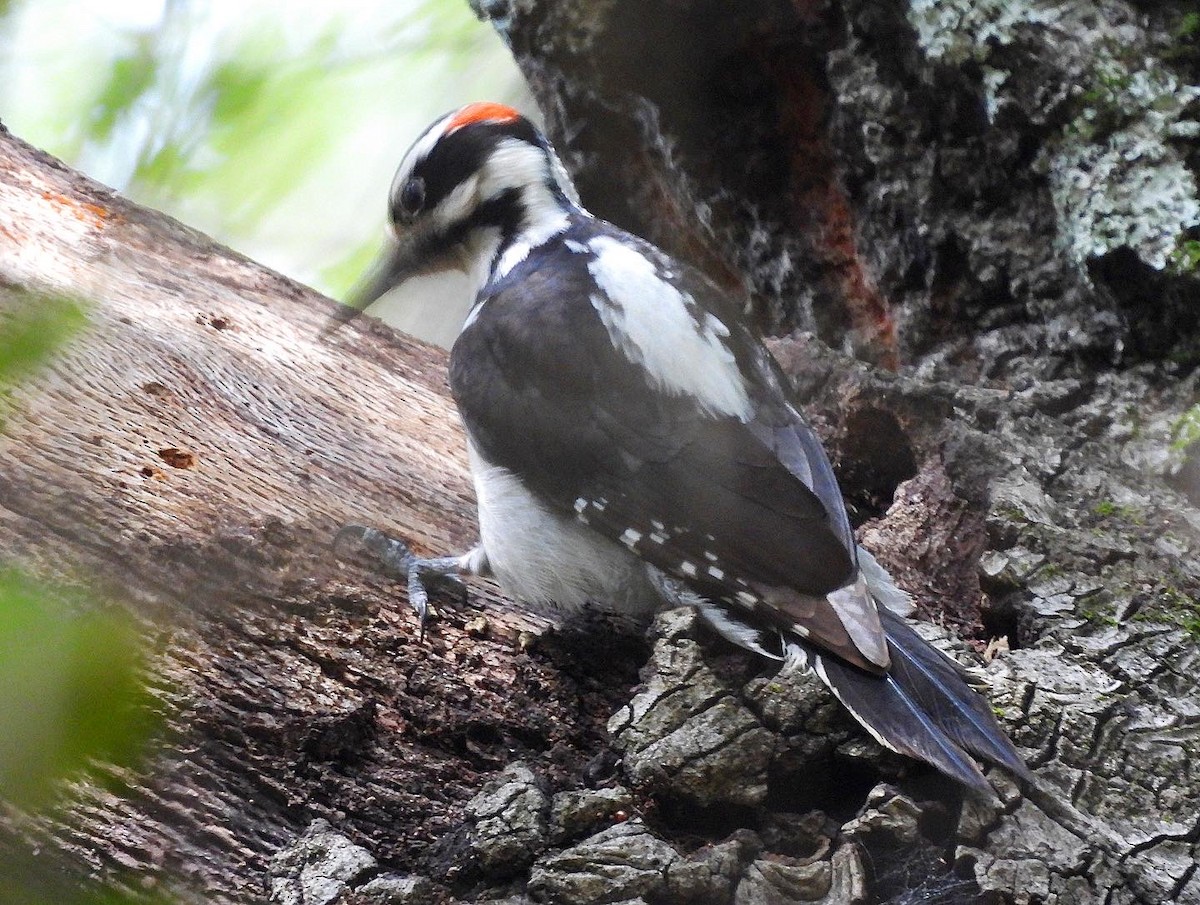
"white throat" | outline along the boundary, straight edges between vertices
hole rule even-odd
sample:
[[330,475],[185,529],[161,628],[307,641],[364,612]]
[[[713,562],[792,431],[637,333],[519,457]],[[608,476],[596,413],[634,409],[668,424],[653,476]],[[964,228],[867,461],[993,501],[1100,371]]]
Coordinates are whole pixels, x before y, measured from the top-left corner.
[[473,300],[477,299],[484,288],[492,278],[494,264],[500,251],[502,236],[499,227],[487,227],[474,230],[459,248],[457,258],[459,269],[466,275]]

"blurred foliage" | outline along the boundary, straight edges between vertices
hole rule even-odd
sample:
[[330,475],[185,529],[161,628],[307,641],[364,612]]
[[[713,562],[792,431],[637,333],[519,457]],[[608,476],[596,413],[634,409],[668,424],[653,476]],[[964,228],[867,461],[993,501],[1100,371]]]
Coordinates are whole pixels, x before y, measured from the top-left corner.
[[0,385],[10,384],[32,372],[85,323],[86,318],[82,304],[62,297],[9,292],[5,294],[18,303],[5,306],[0,324]]
[[1171,447],[1177,451],[1185,450],[1200,439],[1200,405],[1195,405],[1186,411],[1173,426]]
[[[133,766],[158,725],[145,681],[146,653],[131,617],[120,609],[100,607],[91,594],[38,581],[10,566],[0,566],[0,807],[14,817],[70,801],[71,781],[86,777],[103,785],[118,768]],[[83,307],[72,300],[6,290],[0,326],[0,383],[11,384],[43,363],[86,322]],[[4,905],[118,905],[132,900],[112,891],[86,888],[45,871],[31,850],[12,849],[12,841],[0,856],[0,902]]]
[[[522,105],[523,89],[512,62],[496,35],[474,19],[465,0],[358,0],[352,5],[310,0],[0,0],[0,118],[9,130],[141,203],[163,210],[271,266],[336,294],[348,287],[378,244],[392,172],[411,140],[434,117],[467,101],[486,98]],[[139,891],[134,897],[48,874],[43,859],[13,835],[12,826],[37,825],[36,813],[70,803],[74,780],[103,783],[133,764],[155,728],[144,673],[147,656],[132,620],[83,591],[48,585],[0,561],[0,826],[0,905],[93,905],[159,901]],[[0,395],[33,371],[85,323],[84,307],[66,300],[0,291]]]
[[1181,239],[1170,258],[1170,262],[1178,272],[1188,274],[1200,272],[1200,240],[1192,239]]
[[92,108],[85,129],[94,139],[107,139],[111,137],[123,111],[127,110],[132,99],[139,97],[151,89],[155,79],[156,65],[150,41],[144,38],[136,42],[136,47],[131,55],[114,60],[107,78],[99,87],[96,102]]
[[352,261],[361,262],[382,236],[386,193],[392,172],[413,137],[436,116],[469,100],[490,99],[522,104],[523,89],[514,65],[496,34],[473,17],[466,0],[357,0],[352,4],[329,4],[308,0],[129,0],[100,4],[84,0],[11,0],[0,22],[0,117],[15,133],[144,204],[161,209],[274,268],[339,296],[353,282]]
[[163,894],[132,893],[115,889],[85,888],[73,883],[67,877],[48,875],[45,871],[27,864],[8,866],[9,870],[0,875],[0,905],[136,905],[166,905],[170,900]]
[[142,680],[143,658],[137,634],[127,616],[98,609],[82,595],[42,584],[12,569],[0,570],[0,798],[23,809],[44,807],[62,793],[62,779],[79,775],[94,761],[120,765],[130,765],[141,750],[151,727],[148,693]]

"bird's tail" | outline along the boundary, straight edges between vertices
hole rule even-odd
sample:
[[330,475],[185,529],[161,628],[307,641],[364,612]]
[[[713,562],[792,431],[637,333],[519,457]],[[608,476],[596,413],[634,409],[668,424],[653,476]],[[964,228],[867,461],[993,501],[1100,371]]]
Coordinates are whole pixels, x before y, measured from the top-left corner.
[[886,607],[879,608],[891,658],[888,674],[875,675],[798,642],[789,643],[788,658],[815,671],[852,715],[885,747],[931,764],[945,774],[973,788],[992,795],[991,788],[971,755],[1001,766],[1023,779],[1032,780],[1028,768],[998,723],[987,701],[969,686],[963,668],[923,640],[901,616]]

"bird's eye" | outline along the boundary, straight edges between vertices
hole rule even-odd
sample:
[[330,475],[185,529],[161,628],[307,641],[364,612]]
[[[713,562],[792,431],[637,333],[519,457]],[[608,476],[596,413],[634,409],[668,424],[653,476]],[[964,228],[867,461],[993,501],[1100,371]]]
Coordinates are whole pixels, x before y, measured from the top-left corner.
[[419,177],[413,177],[406,182],[401,191],[398,200],[398,212],[407,218],[411,218],[421,211],[425,202],[425,181]]

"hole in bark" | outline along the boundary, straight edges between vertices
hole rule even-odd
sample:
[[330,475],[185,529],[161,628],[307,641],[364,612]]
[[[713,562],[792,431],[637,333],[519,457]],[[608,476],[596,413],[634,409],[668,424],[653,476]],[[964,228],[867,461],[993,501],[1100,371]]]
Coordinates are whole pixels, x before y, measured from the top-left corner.
[[1142,261],[1130,248],[1119,248],[1091,262],[1089,268],[1093,279],[1107,287],[1117,303],[1127,330],[1129,350],[1139,357],[1158,360],[1172,358],[1185,365],[1193,365],[1200,361],[1200,280],[1195,277],[1180,277],[1155,269]]
[[504,736],[496,726],[488,724],[472,723],[467,727],[463,737],[463,744],[466,750],[482,757],[494,759],[495,755],[494,749],[504,744]]
[[617,700],[621,693],[639,682],[639,671],[649,657],[651,649],[645,638],[617,630],[600,618],[591,623],[592,614],[586,614],[541,637],[531,655],[540,658],[545,658],[554,668],[587,689],[598,683]]
[[1008,639],[1009,648],[1013,650],[1023,647],[1021,635],[1021,614],[1020,607],[1023,596],[1019,593],[1013,593],[997,598],[986,596],[980,614],[983,627],[983,638],[987,640],[1004,637]]
[[802,813],[814,810],[823,811],[839,823],[851,819],[863,805],[869,792],[881,779],[876,770],[858,761],[826,760],[814,756],[810,758],[804,757],[801,769],[771,776],[765,807],[773,812],[789,812]]
[[320,715],[313,718],[306,730],[300,746],[303,751],[316,760],[325,762],[352,763],[361,758],[375,737],[377,727],[375,702],[370,700],[345,713]]
[[664,825],[683,829],[688,834],[710,839],[724,838],[737,829],[755,825],[757,814],[753,808],[725,803],[717,806],[706,807],[678,799],[664,799],[659,800],[658,815]]
[[159,457],[171,467],[183,469],[194,467],[197,460],[195,454],[187,450],[174,447],[169,447],[158,450]]
[[838,477],[850,505],[852,515],[859,521],[882,515],[891,504],[898,485],[916,475],[918,468],[914,452],[905,431],[892,413],[881,409],[866,407],[853,410],[844,421],[838,443]]
[[931,334],[938,337],[947,337],[961,330],[960,301],[965,281],[970,277],[970,266],[968,256],[952,233],[937,248],[934,255],[933,273],[929,290],[930,306]]
[[870,858],[866,860],[873,877],[870,886],[880,905],[976,905],[981,901],[981,891],[973,879],[957,875],[941,849],[931,845],[901,846],[871,844],[869,850]]

